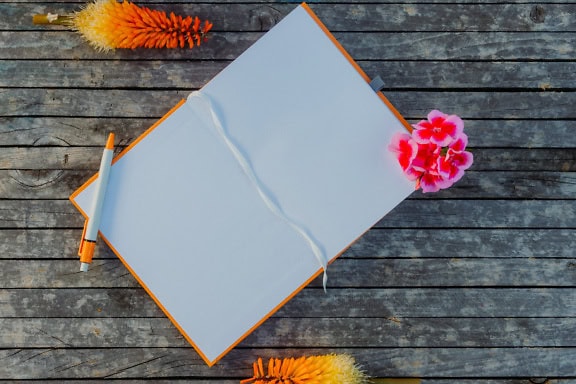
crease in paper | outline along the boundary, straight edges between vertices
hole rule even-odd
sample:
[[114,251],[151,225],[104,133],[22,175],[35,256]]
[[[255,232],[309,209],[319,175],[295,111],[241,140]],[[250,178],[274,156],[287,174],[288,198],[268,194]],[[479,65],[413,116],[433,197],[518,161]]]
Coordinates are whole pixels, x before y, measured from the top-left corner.
[[188,98],[189,102],[199,101],[205,110],[209,113],[211,120],[211,126],[226,145],[251,183],[266,206],[273,214],[287,224],[302,238],[303,238],[322,268],[323,270],[323,286],[325,293],[327,288],[327,258],[325,252],[322,248],[306,228],[287,216],[277,201],[258,177],[248,159],[227,132],[216,112],[209,97],[200,91],[195,91],[190,94]]

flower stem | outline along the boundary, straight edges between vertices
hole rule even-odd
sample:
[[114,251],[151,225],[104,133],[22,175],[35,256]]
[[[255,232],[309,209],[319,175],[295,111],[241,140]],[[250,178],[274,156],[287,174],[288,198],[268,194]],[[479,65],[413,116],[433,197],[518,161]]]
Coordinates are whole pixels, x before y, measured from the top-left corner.
[[39,14],[33,15],[33,24],[39,24],[43,25],[47,24],[54,25],[70,25],[72,18],[70,15],[61,15],[49,13],[47,14]]

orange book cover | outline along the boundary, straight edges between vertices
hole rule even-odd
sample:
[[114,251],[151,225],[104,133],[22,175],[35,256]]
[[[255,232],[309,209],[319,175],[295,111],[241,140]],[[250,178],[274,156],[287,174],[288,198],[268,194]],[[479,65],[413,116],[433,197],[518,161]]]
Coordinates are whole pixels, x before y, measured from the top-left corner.
[[[209,366],[215,363],[314,279],[326,272],[326,267],[352,243],[413,191],[414,185],[405,178],[393,155],[386,148],[395,133],[410,127],[383,95],[370,89],[368,78],[306,4],[301,4],[200,90],[181,102],[116,158],[111,168],[100,228],[100,235]],[[94,194],[92,178],[71,196],[71,201],[85,216]]]

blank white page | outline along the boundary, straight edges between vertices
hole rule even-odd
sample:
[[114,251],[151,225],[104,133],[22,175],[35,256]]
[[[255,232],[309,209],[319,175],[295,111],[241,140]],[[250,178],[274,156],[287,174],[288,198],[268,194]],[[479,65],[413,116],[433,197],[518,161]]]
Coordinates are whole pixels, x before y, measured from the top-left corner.
[[[208,364],[212,365],[322,270],[307,242],[285,222],[271,212],[215,129],[206,107],[192,97],[145,135],[112,166],[100,231],[110,245]],[[414,186],[403,175],[394,157],[386,148],[393,134],[405,128],[311,16],[305,6],[301,5],[200,90],[210,100],[227,133],[247,160],[266,191],[288,217],[312,235],[328,259],[334,258],[413,191]],[[88,184],[71,198],[83,213],[88,211],[93,193],[92,184]]]

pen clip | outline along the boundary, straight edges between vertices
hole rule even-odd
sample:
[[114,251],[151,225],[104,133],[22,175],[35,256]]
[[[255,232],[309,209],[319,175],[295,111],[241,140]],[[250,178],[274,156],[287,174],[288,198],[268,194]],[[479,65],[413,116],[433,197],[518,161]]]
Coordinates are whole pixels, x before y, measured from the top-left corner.
[[87,230],[88,223],[88,219],[86,219],[84,225],[80,243],[79,247],[78,254],[80,257],[82,254],[82,252],[85,241],[84,242],[86,232]]

